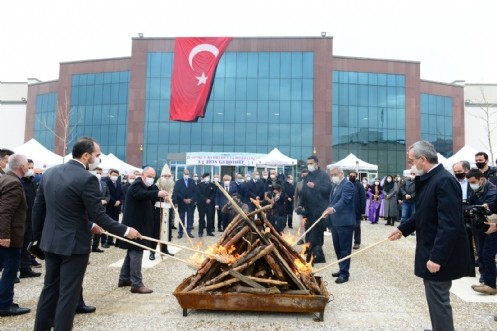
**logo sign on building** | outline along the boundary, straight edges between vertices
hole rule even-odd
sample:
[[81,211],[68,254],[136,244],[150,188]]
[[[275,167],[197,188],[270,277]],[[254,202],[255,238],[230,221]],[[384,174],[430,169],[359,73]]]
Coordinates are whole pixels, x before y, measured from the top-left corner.
[[225,166],[252,166],[256,165],[256,160],[257,160],[266,155],[267,154],[253,153],[227,153],[205,152],[194,152],[190,153],[186,153],[186,165],[202,165]]

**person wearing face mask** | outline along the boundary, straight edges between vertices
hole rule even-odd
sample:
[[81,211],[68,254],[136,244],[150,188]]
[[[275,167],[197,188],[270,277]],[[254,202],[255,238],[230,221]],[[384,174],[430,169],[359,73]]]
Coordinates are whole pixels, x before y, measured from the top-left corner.
[[408,219],[414,215],[416,209],[415,200],[416,196],[415,185],[415,173],[411,171],[408,177],[404,180],[399,190],[400,195],[399,198],[399,202],[402,206],[401,223],[402,224]]
[[[99,182],[99,186],[101,194],[101,202],[103,206],[105,206],[109,203],[110,199],[111,198],[109,189],[106,182],[101,180],[102,176],[103,169],[99,167],[97,167],[93,172],[92,170],[93,173],[97,178]],[[101,235],[97,234],[93,234],[92,245],[92,252],[100,253],[104,252],[103,250],[99,248],[99,245],[102,239],[101,240]]]
[[140,175],[141,174],[137,171],[136,171],[127,175],[127,182],[122,185],[123,198],[122,203],[122,209],[124,212],[125,201],[127,190],[128,189],[130,185],[132,185],[136,178],[136,177]]
[[2,176],[4,174],[9,170],[8,165],[8,160],[9,156],[14,154],[14,152],[8,149],[0,149],[0,176]]
[[379,219],[379,214],[382,202],[384,196],[382,187],[381,187],[379,178],[375,178],[373,184],[369,187],[367,192],[369,203],[368,217],[372,225],[373,224],[377,224]]
[[479,152],[475,154],[475,163],[478,169],[484,174],[485,178],[495,185],[497,185],[497,168],[493,167],[488,164],[489,160],[488,154],[484,152]]
[[[248,200],[252,199],[256,200],[261,201],[264,199],[265,188],[264,184],[260,178],[259,172],[257,170],[253,172],[253,175],[251,180],[247,181],[246,186],[246,192]],[[252,202],[248,203],[248,204],[250,211],[254,211],[255,210],[255,206]]]
[[214,233],[215,200],[216,191],[216,187],[210,180],[210,173],[204,173],[202,176],[202,181],[198,184],[197,201],[198,210],[199,218],[199,228],[198,233],[199,237],[203,237],[204,230],[206,230],[207,236],[215,236]]
[[[323,214],[323,212],[327,209],[329,196],[331,189],[331,185],[330,180],[327,174],[319,168],[319,161],[316,155],[312,155],[307,158],[307,166],[309,173],[304,180],[299,206],[307,218],[305,225],[306,230],[310,228]],[[310,244],[306,252],[306,261],[310,262],[312,258],[314,263],[325,263],[326,261],[322,248],[324,241],[324,233],[327,228],[326,220],[321,220],[319,224],[312,228],[306,235],[306,242]]]
[[24,155],[18,154],[12,154],[8,159],[10,171],[0,177],[0,264],[3,268],[0,283],[0,316],[9,316],[29,313],[31,309],[20,307],[13,302],[14,296],[14,283],[16,279],[19,266],[21,253],[25,231],[27,206],[27,203],[21,180],[28,171],[28,160]]
[[[109,216],[117,222],[119,222],[119,217],[121,212],[121,208],[123,197],[122,184],[118,181],[119,175],[119,171],[115,169],[109,169],[109,175],[106,181],[106,183],[110,193],[110,201],[106,205],[106,211]],[[110,237],[103,235],[101,239],[103,248],[108,248],[112,245],[114,245],[114,241],[112,237]]]
[[82,137],[77,140],[72,149],[73,158],[66,163],[52,167],[46,170],[37,192],[32,212],[33,234],[33,239],[39,242],[39,247],[45,254],[45,267],[46,273],[43,287],[37,306],[34,330],[68,330],[72,328],[78,302],[81,297],[81,289],[91,250],[91,234],[102,233],[102,228],[113,234],[131,239],[141,238],[141,234],[133,228],[116,222],[106,214],[105,209],[101,203],[101,194],[96,177],[86,170],[95,170],[99,163],[100,147],[96,141],[89,137]]
[[[221,184],[226,192],[230,195],[233,195],[234,193],[238,193],[236,184],[231,181],[231,176],[227,175],[223,175],[223,183]],[[216,190],[215,203],[215,209],[223,211],[223,208],[229,201],[220,189]],[[221,222],[223,231],[224,231],[232,219],[229,214],[221,212],[218,216]]]
[[286,214],[287,220],[287,224],[290,229],[293,229],[293,197],[295,190],[294,179],[292,175],[287,175],[285,183],[284,181],[283,190],[287,200],[286,207],[287,207]]
[[366,196],[366,203],[365,208],[363,211],[363,218],[364,220],[368,220],[369,208],[369,201],[367,193],[369,188],[370,188],[369,181],[370,180],[366,177],[363,177],[362,180],[362,185],[364,189]]
[[272,191],[274,186],[277,185],[278,185],[281,187],[283,187],[284,183],[278,179],[277,172],[276,174],[276,169],[271,169],[268,178],[266,178],[265,187],[265,192],[270,192]]
[[[160,198],[169,199],[169,194],[164,190],[159,190],[153,186],[156,174],[154,169],[150,167],[145,167],[143,171],[142,175],[136,178],[134,183],[128,188],[126,205],[121,224],[133,226],[143,235],[153,237],[154,219],[154,202],[156,198]],[[143,249],[139,247],[123,241],[119,241],[118,244],[120,248],[128,250],[119,275],[118,283],[118,287],[132,286],[129,292],[139,294],[146,294],[154,292],[144,285],[141,271],[143,254]],[[137,243],[147,246],[150,244],[146,241],[137,240]]]
[[363,185],[357,179],[358,175],[356,171],[351,171],[348,178],[350,182],[354,185],[354,199],[355,213],[356,221],[354,229],[354,242],[353,249],[359,249],[361,242],[361,223],[362,215],[365,209],[366,205],[366,193]]
[[186,227],[186,233],[190,238],[194,238],[194,237],[191,231],[193,230],[194,214],[196,206],[195,201],[197,194],[197,186],[194,181],[190,177],[190,173],[188,169],[184,169],[183,174],[183,178],[177,180],[174,187],[173,194],[173,200],[177,202],[178,206],[178,211],[180,218],[179,222],[183,223],[178,227],[178,239],[182,239],[184,231],[184,227]]
[[273,188],[272,194],[266,194],[265,199],[262,201],[261,206],[270,205],[272,206],[270,210],[265,213],[269,221],[272,224],[276,231],[282,234],[285,227],[286,227],[287,217],[286,219],[287,211],[287,207],[288,201],[286,198],[286,194],[283,192],[282,187],[276,184]]
[[412,172],[417,175],[415,179],[416,201],[416,213],[388,235],[390,240],[397,240],[416,231],[416,244],[414,268],[415,275],[423,279],[427,303],[433,330],[454,330],[453,315],[450,300],[450,290],[453,280],[470,275],[471,267],[468,244],[462,210],[461,189],[455,178],[438,161],[437,153],[433,145],[427,141],[418,141],[409,147],[407,153],[408,161],[412,166]]
[[[496,283],[497,272],[496,268],[495,259],[497,252],[497,233],[488,234],[480,230],[473,229],[473,234],[477,237],[476,244],[479,265],[480,279],[480,284],[471,286],[473,290],[480,293],[493,295],[497,294]],[[466,173],[466,177],[471,188],[471,192],[467,201],[469,205],[483,205],[488,210],[496,213],[495,207],[497,196],[497,190],[496,186],[486,179],[483,173],[477,169],[471,169]]]
[[236,179],[235,183],[237,187],[237,192],[240,196],[243,203],[248,205],[247,190],[247,188],[244,177],[242,174],[236,174]]
[[198,185],[200,182],[199,177],[197,173],[194,173],[193,178],[192,178],[196,185]]
[[398,218],[398,205],[397,196],[399,189],[397,183],[393,181],[393,176],[387,174],[383,188],[383,193],[384,197],[383,202],[383,216],[387,221],[385,225],[389,225],[394,226],[395,222]]

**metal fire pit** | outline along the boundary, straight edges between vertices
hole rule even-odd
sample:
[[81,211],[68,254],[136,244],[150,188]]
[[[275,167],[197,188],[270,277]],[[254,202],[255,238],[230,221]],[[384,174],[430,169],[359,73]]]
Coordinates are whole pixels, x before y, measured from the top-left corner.
[[174,294],[183,310],[183,316],[188,316],[188,309],[229,311],[246,311],[269,312],[308,313],[319,313],[318,321],[323,321],[325,307],[329,300],[329,294],[324,283],[321,281],[321,277],[315,276],[323,295],[299,294],[262,294],[223,292],[206,293],[194,292],[183,292],[190,282],[193,276],[189,276],[175,289]]

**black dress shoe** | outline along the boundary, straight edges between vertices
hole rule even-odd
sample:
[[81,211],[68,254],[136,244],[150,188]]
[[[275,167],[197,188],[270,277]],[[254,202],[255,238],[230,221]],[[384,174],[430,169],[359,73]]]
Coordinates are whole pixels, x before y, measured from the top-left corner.
[[183,237],[183,234],[178,234],[177,238],[180,239]]
[[216,235],[211,232],[210,232],[206,234],[208,235],[206,236],[214,236]]
[[171,229],[176,230],[177,230],[177,227],[173,225],[171,228]]
[[97,247],[93,247],[95,248],[92,248],[92,252],[101,253],[105,251]]
[[333,275],[331,276],[335,277],[339,277],[340,276],[340,272],[335,272],[331,274]]
[[340,284],[344,283],[348,281],[348,278],[340,277],[338,277],[335,281],[335,283]]
[[20,283],[20,281],[19,277],[16,277],[14,281],[14,284]]
[[106,243],[104,245],[103,243],[101,247],[104,248],[110,248],[110,245]]
[[78,306],[76,310],[76,314],[83,314],[94,313],[96,311],[96,307],[92,306],[82,305],[84,306]]
[[164,253],[171,256],[174,256],[174,254],[169,252],[167,249],[166,251],[162,252]]
[[199,232],[198,237],[203,237],[203,235],[204,234],[200,233]]
[[155,253],[153,252],[151,252],[149,256],[149,260],[153,260],[151,261],[155,260]]
[[187,234],[189,238],[194,238],[194,236],[190,233]]
[[35,272],[31,270],[27,270],[25,271],[21,271],[20,274],[19,278],[29,278],[42,276],[40,272]]
[[4,309],[0,309],[0,316],[11,316],[25,314],[30,312],[31,310],[28,308],[23,308],[16,304],[11,304],[10,307]]

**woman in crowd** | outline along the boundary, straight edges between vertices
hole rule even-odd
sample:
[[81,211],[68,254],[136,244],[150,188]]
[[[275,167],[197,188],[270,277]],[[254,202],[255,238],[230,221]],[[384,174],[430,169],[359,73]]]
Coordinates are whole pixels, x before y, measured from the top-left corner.
[[379,213],[383,196],[382,188],[380,184],[380,180],[375,177],[374,184],[369,187],[367,192],[368,196],[369,205],[368,216],[371,223],[374,224],[378,223],[379,217]]
[[391,225],[393,226],[398,218],[398,214],[397,195],[399,188],[397,184],[393,179],[393,176],[387,175],[384,183],[383,190],[383,215],[387,222],[385,225]]

